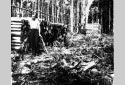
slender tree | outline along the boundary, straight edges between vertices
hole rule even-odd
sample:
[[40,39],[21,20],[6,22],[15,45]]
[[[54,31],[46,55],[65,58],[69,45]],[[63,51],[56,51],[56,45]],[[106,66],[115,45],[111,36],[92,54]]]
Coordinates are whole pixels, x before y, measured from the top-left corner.
[[73,33],[73,16],[74,18],[73,9],[73,0],[71,0],[70,13],[70,32]]

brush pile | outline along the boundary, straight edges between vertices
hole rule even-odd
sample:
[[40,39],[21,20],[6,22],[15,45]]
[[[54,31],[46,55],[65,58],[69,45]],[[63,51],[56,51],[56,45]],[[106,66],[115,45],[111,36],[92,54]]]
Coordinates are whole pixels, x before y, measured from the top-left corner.
[[[52,47],[47,47],[48,53],[48,54],[43,53],[39,56],[32,56],[32,54],[27,54],[23,55],[16,52],[11,53],[12,65],[12,81],[13,85],[60,85],[84,85],[82,84],[91,85],[113,85],[114,71],[114,54],[113,37],[105,35],[101,35],[100,37],[88,36],[80,35],[76,34],[78,35],[74,35],[67,41],[68,43],[68,47],[64,47],[61,42],[54,43],[56,44]],[[22,57],[25,59],[21,60],[21,58]]]

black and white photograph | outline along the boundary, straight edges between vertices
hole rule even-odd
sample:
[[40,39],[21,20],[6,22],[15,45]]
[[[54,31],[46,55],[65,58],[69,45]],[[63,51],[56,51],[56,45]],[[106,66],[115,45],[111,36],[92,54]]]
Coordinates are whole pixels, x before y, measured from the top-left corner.
[[114,85],[114,27],[114,0],[11,0],[11,58],[11,85]]

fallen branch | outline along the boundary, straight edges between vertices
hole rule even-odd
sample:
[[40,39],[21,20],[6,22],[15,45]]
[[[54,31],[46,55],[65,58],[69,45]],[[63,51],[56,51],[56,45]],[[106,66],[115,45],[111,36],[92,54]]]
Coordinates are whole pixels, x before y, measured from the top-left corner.
[[44,51],[48,54],[47,48],[46,48],[44,40],[43,42],[43,37],[40,35],[39,35],[42,42],[43,47]]

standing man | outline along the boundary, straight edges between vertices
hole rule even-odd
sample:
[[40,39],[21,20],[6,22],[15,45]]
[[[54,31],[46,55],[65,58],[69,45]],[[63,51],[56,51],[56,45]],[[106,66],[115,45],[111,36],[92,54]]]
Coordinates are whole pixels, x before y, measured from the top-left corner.
[[35,14],[34,16],[33,14],[32,20],[31,18],[30,25],[31,31],[29,37],[29,43],[32,50],[33,55],[37,55],[39,53],[40,47],[39,49],[40,45],[39,47],[40,36],[39,38],[40,34],[40,23],[38,19],[37,18],[37,14]]

